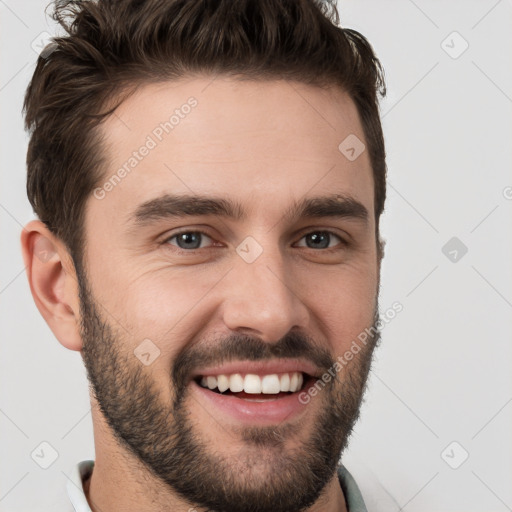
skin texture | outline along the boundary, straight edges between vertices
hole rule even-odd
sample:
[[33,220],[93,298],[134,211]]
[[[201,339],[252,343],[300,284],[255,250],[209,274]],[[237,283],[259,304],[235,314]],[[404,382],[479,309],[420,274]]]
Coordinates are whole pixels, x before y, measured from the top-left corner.
[[[193,77],[175,82],[141,86],[101,127],[109,168],[99,186],[110,191],[87,199],[84,230],[87,243],[80,268],[76,269],[64,245],[38,220],[27,224],[22,234],[22,247],[34,301],[59,341],[68,349],[81,351],[91,383],[91,399],[97,463],[85,490],[92,510],[205,510],[212,507],[234,511],[309,510],[316,512],[346,511],[346,504],[334,470],[358,416],[377,336],[370,341],[298,415],[276,425],[246,426],[197,399],[190,381],[198,365],[227,359],[244,360],[300,355],[325,371],[377,317],[380,265],[376,248],[372,172],[367,152],[350,162],[337,147],[351,133],[366,144],[355,104],[343,91],[283,81],[239,81],[222,77]],[[205,195],[235,200],[246,210],[246,219],[238,220],[209,215],[155,220],[139,227],[130,219],[137,206],[164,193]],[[284,218],[295,200],[335,194],[351,196],[369,211],[367,224],[356,218]],[[170,115],[193,95],[198,104],[113,187],[102,186]],[[235,250],[250,235],[263,252],[250,264]],[[160,351],[150,365],[143,365],[134,352],[147,339]],[[174,234],[203,231],[197,249],[180,248]],[[331,231],[325,247],[307,234]]]

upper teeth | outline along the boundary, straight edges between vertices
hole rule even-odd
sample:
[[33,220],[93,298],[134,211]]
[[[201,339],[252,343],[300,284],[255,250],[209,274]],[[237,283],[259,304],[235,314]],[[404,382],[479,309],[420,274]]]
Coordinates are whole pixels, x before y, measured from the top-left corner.
[[292,373],[274,374],[270,374],[261,376],[253,374],[247,374],[244,376],[240,374],[209,376],[203,376],[200,382],[203,387],[208,388],[212,390],[216,388],[221,392],[228,390],[235,392],[239,392],[243,391],[250,394],[277,394],[280,392],[295,392],[302,388],[303,380],[303,376],[301,372],[290,372]]

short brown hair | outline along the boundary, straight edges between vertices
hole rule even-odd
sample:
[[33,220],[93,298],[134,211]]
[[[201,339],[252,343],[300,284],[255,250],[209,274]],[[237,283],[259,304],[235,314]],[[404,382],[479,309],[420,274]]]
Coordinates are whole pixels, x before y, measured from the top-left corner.
[[339,14],[335,3],[323,0],[95,0],[56,0],[52,16],[66,31],[66,36],[54,38],[54,43],[41,54],[24,99],[25,125],[30,134],[27,158],[27,194],[35,213],[66,245],[76,265],[82,258],[84,212],[86,200],[103,177],[107,164],[98,126],[140,84],[170,80],[193,74],[222,74],[254,79],[287,79],[320,86],[340,85],[356,103],[364,131],[373,170],[376,232],[379,237],[379,218],[383,211],[386,194],[386,171],[384,143],[378,105],[378,94],[385,96],[384,74],[369,42],[357,31],[339,27]]

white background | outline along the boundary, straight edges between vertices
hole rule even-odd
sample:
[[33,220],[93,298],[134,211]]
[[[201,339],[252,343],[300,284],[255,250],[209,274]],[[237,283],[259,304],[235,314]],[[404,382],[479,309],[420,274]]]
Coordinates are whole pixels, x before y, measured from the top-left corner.
[[[343,462],[349,468],[365,467],[407,512],[512,511],[512,171],[512,1],[352,0],[339,0],[341,25],[361,31],[372,43],[387,72],[388,96],[381,107],[388,155],[388,197],[381,230],[387,242],[380,296],[381,312],[398,300],[405,308],[383,330],[360,419]],[[71,467],[79,461],[95,457],[86,377],[79,353],[66,350],[57,342],[33,303],[22,262],[19,239],[21,226],[34,217],[25,194],[25,160],[27,141],[21,114],[22,98],[38,56],[30,46],[42,31],[53,32],[43,14],[48,1],[0,0],[0,113],[0,230],[1,234],[0,297],[0,511],[52,510],[52,502],[62,493]],[[30,454],[45,440],[58,452],[58,459],[45,471],[35,463]],[[454,263],[441,250],[455,236],[469,249],[466,254]],[[457,470],[447,465],[459,463],[465,450],[470,456]],[[454,59],[466,42],[470,47]]]

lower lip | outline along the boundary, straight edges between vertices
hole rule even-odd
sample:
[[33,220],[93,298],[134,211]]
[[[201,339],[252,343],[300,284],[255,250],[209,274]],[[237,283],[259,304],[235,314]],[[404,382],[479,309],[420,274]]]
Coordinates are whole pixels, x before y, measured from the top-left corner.
[[[219,412],[223,418],[227,415],[239,422],[254,425],[269,425],[282,423],[295,417],[305,410],[306,404],[301,403],[299,396],[302,391],[287,395],[274,399],[264,399],[258,402],[238,398],[234,395],[225,395],[211,391],[192,381],[191,385],[193,394],[198,398],[201,404],[205,404],[206,409],[216,416]],[[260,395],[255,395],[256,401]]]

